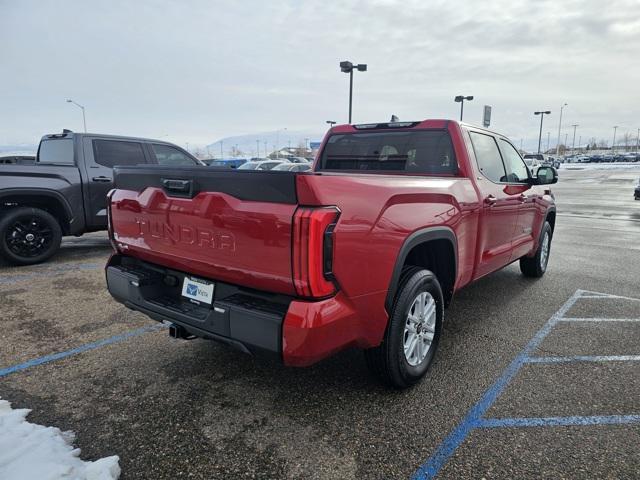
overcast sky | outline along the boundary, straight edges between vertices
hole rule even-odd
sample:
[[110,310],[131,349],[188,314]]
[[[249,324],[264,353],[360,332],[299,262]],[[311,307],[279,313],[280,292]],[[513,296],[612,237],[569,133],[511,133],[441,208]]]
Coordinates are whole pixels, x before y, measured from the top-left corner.
[[635,136],[640,124],[640,0],[529,1],[504,0],[464,1],[247,0],[239,1],[58,1],[0,0],[0,144],[36,143],[41,135],[67,128],[82,131],[81,111],[64,100],[69,97],[86,106],[88,131],[162,138],[178,143],[205,144],[226,136],[282,129],[324,132],[325,120],[347,121],[348,77],[337,68],[341,59],[368,64],[368,72],[354,74],[354,123],[388,120],[392,113],[403,119],[458,118],[460,105],[453,102],[455,94],[474,95],[475,100],[465,105],[465,121],[480,123],[484,104],[493,106],[492,128],[532,147],[536,144],[539,124],[533,110],[552,110],[543,127],[543,148],[548,130],[555,145],[560,105],[565,102],[562,139],[567,131],[572,142],[572,124],[579,124],[577,137],[612,140],[614,125],[619,125],[618,136],[627,132]]

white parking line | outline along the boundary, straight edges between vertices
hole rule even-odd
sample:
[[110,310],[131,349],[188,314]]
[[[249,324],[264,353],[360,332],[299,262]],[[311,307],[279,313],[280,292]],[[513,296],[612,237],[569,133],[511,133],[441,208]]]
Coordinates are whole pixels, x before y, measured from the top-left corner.
[[582,318],[567,317],[559,319],[559,321],[566,322],[640,322],[640,318]]
[[586,355],[580,355],[576,356],[559,356],[537,357],[529,357],[526,361],[526,363],[559,363],[582,362],[625,362],[632,361],[630,362],[640,361],[640,355],[626,355],[608,356],[596,355],[592,356]]

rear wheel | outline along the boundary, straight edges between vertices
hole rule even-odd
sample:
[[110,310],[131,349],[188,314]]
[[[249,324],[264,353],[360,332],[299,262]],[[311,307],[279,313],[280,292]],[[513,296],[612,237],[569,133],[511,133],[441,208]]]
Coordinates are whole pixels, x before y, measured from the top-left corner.
[[59,248],[62,235],[61,229],[55,217],[43,210],[36,208],[21,207],[8,210],[0,222],[0,255],[10,262],[19,265],[29,265],[43,262],[52,256]]
[[443,317],[443,298],[440,285],[433,272],[415,267],[410,267],[403,272],[390,317],[385,336],[381,345],[365,351],[365,358],[371,371],[386,384],[399,389],[406,388],[418,382],[426,373],[434,358],[441,334]]
[[540,239],[538,249],[532,257],[524,257],[520,258],[520,267],[521,271],[525,276],[537,278],[542,277],[546,271],[550,253],[552,234],[552,230],[549,223],[546,221],[540,235]]

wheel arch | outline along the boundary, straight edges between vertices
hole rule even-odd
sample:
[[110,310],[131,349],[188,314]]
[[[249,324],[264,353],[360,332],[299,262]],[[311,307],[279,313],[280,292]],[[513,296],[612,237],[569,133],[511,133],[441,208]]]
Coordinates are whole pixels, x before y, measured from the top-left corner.
[[6,207],[10,208],[16,206],[38,208],[48,212],[57,219],[64,235],[71,233],[71,225],[73,222],[73,215],[71,207],[65,197],[57,191],[44,189],[32,190],[34,189],[13,189],[4,189],[0,194],[0,211]]
[[550,207],[545,216],[545,221],[549,223],[551,227],[552,233],[552,235],[555,229],[556,217],[556,210],[554,207]]
[[386,312],[391,312],[393,305],[393,301],[400,283],[403,268],[407,265],[412,265],[427,268],[435,274],[441,284],[446,306],[451,302],[457,274],[458,258],[457,239],[452,229],[442,226],[429,227],[415,231],[405,240],[399,251],[393,270],[385,302]]

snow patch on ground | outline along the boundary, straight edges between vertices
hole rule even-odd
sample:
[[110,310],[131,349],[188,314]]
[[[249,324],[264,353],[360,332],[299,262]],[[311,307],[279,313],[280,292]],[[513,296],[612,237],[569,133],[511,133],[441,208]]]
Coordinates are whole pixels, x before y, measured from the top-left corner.
[[27,422],[26,417],[31,411],[27,409],[13,409],[8,401],[0,399],[0,480],[23,480],[27,479],[50,480],[117,480],[121,473],[118,456],[106,457],[93,462],[80,460],[80,450],[72,446],[75,436],[73,432],[63,432],[55,427],[47,427]]

